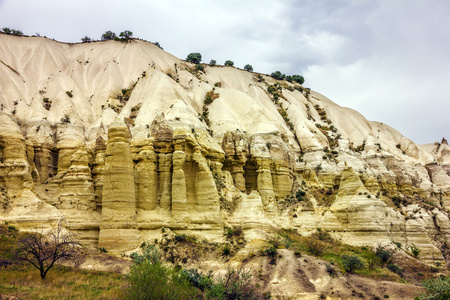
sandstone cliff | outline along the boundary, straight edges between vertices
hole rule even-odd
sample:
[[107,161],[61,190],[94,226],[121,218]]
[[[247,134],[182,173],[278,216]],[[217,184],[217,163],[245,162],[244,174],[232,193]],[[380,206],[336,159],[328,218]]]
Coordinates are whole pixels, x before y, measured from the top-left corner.
[[339,106],[323,96],[302,86],[230,67],[205,66],[204,71],[165,52],[153,44],[138,40],[66,44],[38,37],[19,37],[0,34],[0,219],[24,229],[53,225],[62,215],[86,245],[105,248],[116,253],[133,249],[163,227],[182,233],[199,234],[211,240],[222,240],[224,227],[242,226],[248,240],[259,235],[259,229],[294,228],[305,235],[320,227],[347,243],[374,246],[379,243],[401,242],[404,249],[413,244],[422,250],[421,259],[430,263],[444,260],[442,250],[450,236],[450,222],[447,212],[450,207],[450,148],[446,140],[436,144],[418,145],[387,125],[367,120],[356,111]]

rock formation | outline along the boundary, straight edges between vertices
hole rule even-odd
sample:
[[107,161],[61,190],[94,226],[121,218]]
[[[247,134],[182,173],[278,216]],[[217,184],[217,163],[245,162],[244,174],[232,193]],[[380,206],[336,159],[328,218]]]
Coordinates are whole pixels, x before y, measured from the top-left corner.
[[441,249],[450,237],[450,222],[447,212],[450,207],[450,148],[446,140],[426,145],[418,145],[387,125],[369,121],[353,110],[341,107],[323,96],[300,85],[229,67],[205,67],[204,71],[163,51],[153,44],[137,40],[66,44],[39,37],[19,37],[0,34],[0,219],[24,229],[53,225],[62,215],[68,220],[69,228],[78,233],[83,244],[117,253],[134,249],[164,227],[176,232],[201,235],[211,240],[220,241],[227,226],[242,226],[249,240],[257,234],[257,229],[295,228],[303,234],[309,234],[319,228],[329,231],[335,237],[351,244],[375,246],[380,243],[400,242],[406,250],[412,243],[421,249],[421,259],[430,263],[444,260]]

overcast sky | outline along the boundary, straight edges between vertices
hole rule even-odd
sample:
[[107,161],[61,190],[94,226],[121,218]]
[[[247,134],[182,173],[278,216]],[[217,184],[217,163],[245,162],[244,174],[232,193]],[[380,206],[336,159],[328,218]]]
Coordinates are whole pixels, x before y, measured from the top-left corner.
[[105,31],[110,30],[119,33],[124,30],[131,30],[136,37],[160,43],[165,50],[182,59],[192,52],[201,52],[204,63],[214,59],[221,65],[226,60],[233,60],[236,66],[241,68],[248,63],[252,65],[255,71],[268,74],[278,70],[286,74],[299,74],[305,77],[305,86],[323,94],[340,105],[356,109],[368,119],[388,124],[419,144],[441,141],[442,137],[450,138],[450,1],[417,0],[353,1],[313,0],[309,1],[243,0],[125,0],[0,0],[0,27],[8,27],[21,30],[28,35],[38,34],[66,42],[77,42],[86,35],[98,40]]

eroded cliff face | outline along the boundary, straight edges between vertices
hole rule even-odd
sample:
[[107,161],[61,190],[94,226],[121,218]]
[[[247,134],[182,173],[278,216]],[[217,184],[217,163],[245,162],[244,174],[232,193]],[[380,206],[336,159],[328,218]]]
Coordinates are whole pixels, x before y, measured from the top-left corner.
[[380,243],[400,242],[405,249],[413,243],[422,250],[420,258],[428,262],[444,261],[443,251],[450,236],[450,222],[447,212],[450,207],[450,148],[446,140],[430,145],[417,145],[387,125],[369,121],[353,110],[341,107],[321,95],[301,86],[229,67],[205,67],[204,73],[149,43],[135,40],[125,43],[115,41],[69,45],[38,38],[0,35],[0,189],[0,219],[24,229],[53,225],[62,215],[67,219],[71,230],[77,232],[83,244],[117,253],[133,249],[153,237],[163,226],[179,233],[197,234],[212,240],[221,241],[225,227],[242,226],[248,240],[262,236],[262,232],[280,228],[295,228],[304,235],[321,228],[347,243],[374,246]]

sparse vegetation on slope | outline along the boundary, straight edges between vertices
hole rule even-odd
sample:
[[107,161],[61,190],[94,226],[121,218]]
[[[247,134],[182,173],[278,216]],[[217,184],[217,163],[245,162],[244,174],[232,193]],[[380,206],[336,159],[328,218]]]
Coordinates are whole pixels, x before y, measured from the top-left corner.
[[130,285],[128,291],[130,299],[224,299],[262,299],[262,297],[250,280],[251,276],[249,272],[240,269],[236,270],[229,269],[225,275],[216,279],[212,278],[212,273],[204,274],[200,271],[196,269],[188,269],[174,268],[165,264],[162,260],[163,255],[155,245],[149,244],[142,247],[143,255],[135,253],[132,255],[134,263],[130,271],[129,279]]

